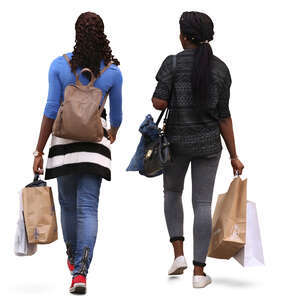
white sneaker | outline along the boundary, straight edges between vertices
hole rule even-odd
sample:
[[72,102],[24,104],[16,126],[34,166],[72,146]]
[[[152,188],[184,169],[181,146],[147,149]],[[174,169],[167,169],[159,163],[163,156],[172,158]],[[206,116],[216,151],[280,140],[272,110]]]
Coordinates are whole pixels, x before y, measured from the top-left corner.
[[184,256],[178,256],[174,261],[171,267],[168,272],[168,275],[179,275],[183,274],[184,270],[188,267],[187,266],[186,260]]
[[194,275],[193,278],[193,287],[196,288],[203,288],[212,282],[212,280],[210,276],[206,275],[205,276],[203,275]]

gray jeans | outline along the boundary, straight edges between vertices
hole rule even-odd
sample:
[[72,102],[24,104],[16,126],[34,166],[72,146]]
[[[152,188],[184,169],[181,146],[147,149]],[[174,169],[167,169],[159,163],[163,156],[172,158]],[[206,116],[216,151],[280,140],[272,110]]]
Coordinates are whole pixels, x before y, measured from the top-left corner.
[[167,226],[171,242],[178,240],[184,240],[183,233],[183,218],[182,195],[185,176],[189,165],[191,162],[192,182],[192,202],[194,213],[193,238],[194,240],[194,265],[206,266],[205,265],[211,234],[211,205],[214,185],[216,173],[220,159],[221,153],[220,153],[203,158],[194,158],[182,156],[173,157],[173,162],[164,171],[163,177],[164,183],[164,209]]

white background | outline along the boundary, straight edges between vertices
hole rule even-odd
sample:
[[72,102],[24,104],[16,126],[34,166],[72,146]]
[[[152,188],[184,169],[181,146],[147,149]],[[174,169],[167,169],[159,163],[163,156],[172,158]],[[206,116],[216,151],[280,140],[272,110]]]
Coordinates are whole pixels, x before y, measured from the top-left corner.
[[[88,297],[95,299],[150,299],[157,298],[182,299],[238,297],[245,299],[282,296],[297,299],[299,276],[299,159],[299,50],[299,8],[296,1],[207,1],[51,1],[2,1],[0,10],[1,46],[1,175],[0,216],[1,242],[0,265],[1,298],[46,299],[69,297],[68,290],[71,279],[66,267],[65,250],[60,230],[58,241],[50,245],[40,246],[37,254],[31,257],[14,257],[13,244],[18,211],[18,190],[32,181],[32,153],[35,148],[48,90],[48,71],[51,61],[58,56],[73,50],[75,36],[74,23],[81,12],[94,11],[103,18],[114,55],[120,60],[124,79],[124,119],[117,141],[113,146],[113,165],[112,182],[104,181],[101,190],[99,210],[99,231],[94,258],[88,278]],[[181,51],[178,21],[181,13],[186,10],[199,10],[210,15],[215,25],[215,39],[212,44],[214,53],[226,62],[230,69],[233,80],[230,105],[234,126],[238,153],[245,166],[245,175],[248,179],[248,199],[257,203],[266,263],[266,267],[245,269],[234,260],[224,261],[208,258],[206,271],[213,277],[213,284],[202,290],[192,289],[192,231],[191,180],[188,172],[184,194],[185,222],[185,252],[190,266],[182,278],[168,279],[167,271],[173,259],[163,213],[162,178],[147,179],[135,173],[128,174],[125,170],[134,152],[140,137],[137,127],[150,111],[156,117],[158,113],[153,111],[150,100],[155,86],[155,75],[165,56]],[[225,146],[216,179],[213,207],[218,193],[225,192],[233,176]],[[47,183],[53,187],[58,217],[60,212],[57,200],[56,179]]]

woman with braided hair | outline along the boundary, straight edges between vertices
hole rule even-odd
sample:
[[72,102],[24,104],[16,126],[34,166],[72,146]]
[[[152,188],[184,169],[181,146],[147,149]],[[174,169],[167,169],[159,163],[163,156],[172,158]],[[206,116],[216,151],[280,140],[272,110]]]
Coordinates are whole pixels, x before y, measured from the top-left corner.
[[234,174],[241,174],[244,167],[242,163],[238,158],[236,151],[231,117],[228,105],[231,81],[230,73],[224,62],[214,56],[209,42],[213,40],[214,30],[213,22],[206,14],[194,11],[183,13],[180,18],[180,40],[184,50],[175,56],[167,56],[156,76],[158,82],[152,100],[154,107],[159,110],[169,107],[169,115],[166,128],[166,134],[170,143],[173,157],[172,163],[164,169],[163,179],[164,183],[164,207],[167,226],[174,252],[175,259],[169,271],[169,275],[182,274],[187,265],[183,250],[183,218],[182,195],[184,184],[184,179],[189,165],[191,164],[192,182],[192,201],[194,214],[193,237],[194,241],[193,260],[194,269],[193,284],[195,288],[204,287],[211,282],[211,278],[203,272],[211,235],[211,205],[214,183],[222,148],[220,135],[223,137],[229,153]]
[[97,235],[98,221],[98,206],[99,194],[102,178],[110,181],[110,162],[111,158],[110,145],[115,141],[118,129],[122,121],[122,76],[118,67],[119,62],[112,54],[107,37],[104,32],[104,24],[99,15],[91,12],[81,13],[75,24],[76,36],[74,51],[58,57],[51,64],[49,72],[49,90],[40,131],[39,139],[36,148],[33,169],[34,173],[43,174],[43,150],[50,134],[61,103],[64,99],[64,91],[67,85],[75,83],[75,73],[79,74],[79,81],[85,85],[89,83],[91,74],[86,72],[78,73],[84,68],[89,68],[95,77],[94,86],[102,91],[102,99],[99,99],[99,107],[109,92],[110,106],[110,129],[107,129],[106,120],[106,113],[104,108],[101,116],[101,120],[104,130],[104,136],[100,142],[83,142],[59,137],[52,135],[51,145],[49,151],[45,175],[45,179],[57,178],[59,200],[61,208],[61,221],[64,240],[67,248],[67,265],[73,277],[70,289],[70,293],[86,293],[86,278],[93,255],[93,251]]

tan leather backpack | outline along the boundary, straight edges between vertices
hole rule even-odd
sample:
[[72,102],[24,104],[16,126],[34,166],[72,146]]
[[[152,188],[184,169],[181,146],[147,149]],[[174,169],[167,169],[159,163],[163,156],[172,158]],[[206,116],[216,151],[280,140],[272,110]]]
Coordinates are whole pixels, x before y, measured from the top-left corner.
[[[99,106],[103,95],[102,90],[93,86],[96,79],[90,68],[83,68],[80,72],[75,74],[77,83],[68,85],[65,89],[64,94],[64,101],[62,101],[53,125],[53,135],[63,138],[89,142],[98,142],[102,140],[104,132],[101,120],[101,115],[103,111],[105,103],[109,94],[107,93],[100,108]],[[79,75],[87,70],[91,75],[91,81],[86,85],[82,84],[79,79]],[[104,73],[111,64],[110,62],[100,73],[100,77]],[[68,56],[64,54],[65,59],[70,63]]]

